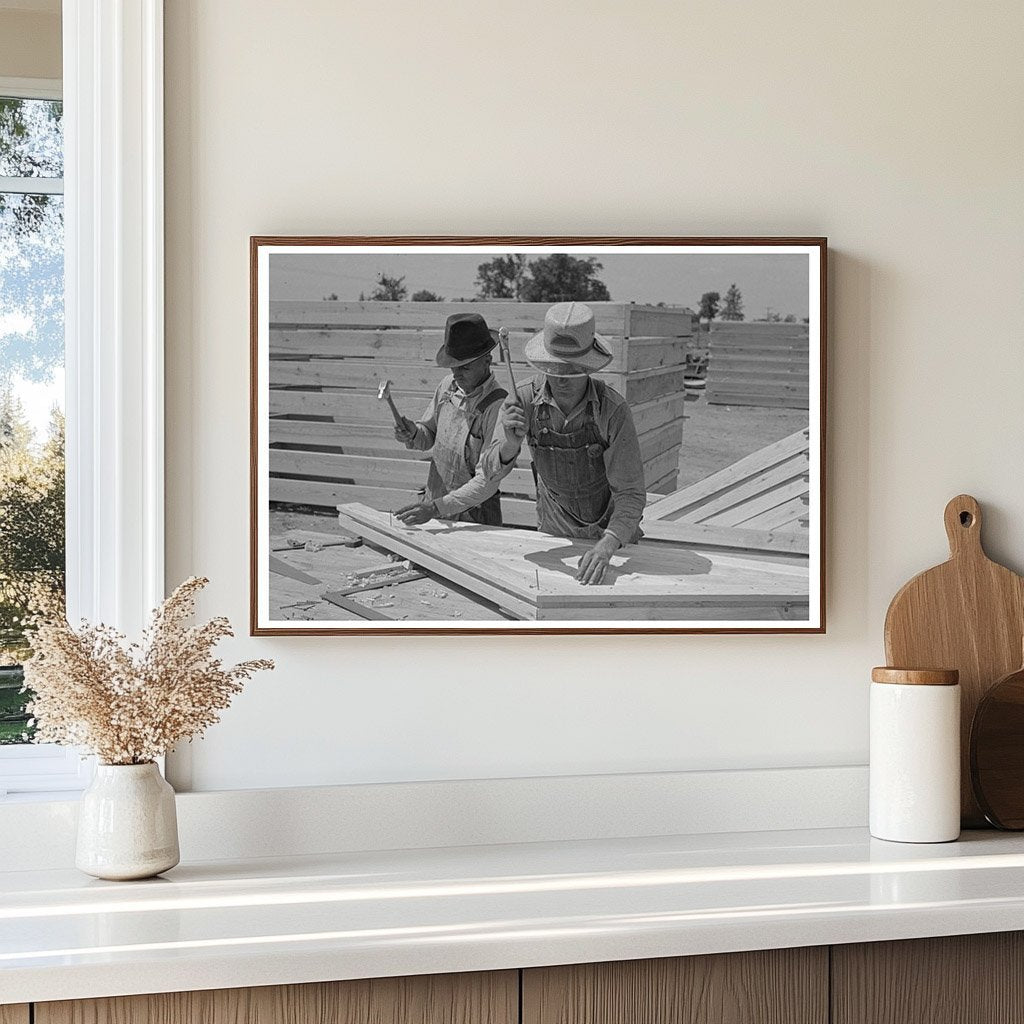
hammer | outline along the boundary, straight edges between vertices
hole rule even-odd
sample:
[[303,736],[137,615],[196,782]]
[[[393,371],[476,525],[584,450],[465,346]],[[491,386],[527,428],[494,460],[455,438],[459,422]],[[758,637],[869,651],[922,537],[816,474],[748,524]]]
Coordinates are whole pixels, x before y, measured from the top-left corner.
[[499,347],[502,358],[506,365],[510,381],[513,397],[517,397],[517,388],[512,367],[509,340],[509,328],[502,326],[498,332]]
[[386,399],[396,424],[396,425],[404,430],[406,426],[404,419],[396,407],[390,392],[391,382],[389,379],[380,381],[377,396],[378,400]]

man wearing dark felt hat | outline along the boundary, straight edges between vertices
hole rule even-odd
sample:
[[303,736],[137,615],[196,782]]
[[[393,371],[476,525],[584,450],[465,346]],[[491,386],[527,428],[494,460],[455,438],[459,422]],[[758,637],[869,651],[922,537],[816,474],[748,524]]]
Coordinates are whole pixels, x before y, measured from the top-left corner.
[[490,329],[481,315],[470,312],[450,315],[445,326],[444,342],[435,357],[438,366],[452,370],[440,383],[420,420],[415,422],[403,416],[403,427],[396,426],[395,437],[411,450],[431,451],[431,463],[423,501],[399,509],[395,514],[406,525],[419,525],[435,518],[473,522],[493,526],[502,524],[498,479],[488,479],[479,466],[481,454],[491,441],[502,400],[508,395],[497,383],[491,369],[493,349],[497,346],[497,333]]

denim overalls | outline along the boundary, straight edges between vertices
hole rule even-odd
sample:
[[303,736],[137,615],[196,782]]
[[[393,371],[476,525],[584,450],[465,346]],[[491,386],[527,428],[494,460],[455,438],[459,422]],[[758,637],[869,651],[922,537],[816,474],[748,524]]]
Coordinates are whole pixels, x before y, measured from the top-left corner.
[[[458,386],[453,381],[439,402],[436,414],[436,430],[424,500],[428,502],[450,493],[472,480],[478,464],[483,445],[482,428],[483,414],[490,406],[506,397],[506,392],[498,387],[484,397],[472,412],[467,414],[465,402],[456,403],[455,396]],[[458,515],[443,518],[494,526],[502,525],[500,495],[496,492],[479,506],[467,509]]]
[[[527,437],[531,452],[537,491],[538,528],[551,535],[595,540],[602,536],[612,514],[612,495],[605,468],[604,455],[608,445],[601,435],[593,416],[592,403],[588,402],[582,420],[576,428],[564,433],[556,433],[550,426],[550,407],[546,402],[535,406]],[[604,400],[604,384],[594,380],[599,402]],[[534,399],[540,393],[534,384]]]

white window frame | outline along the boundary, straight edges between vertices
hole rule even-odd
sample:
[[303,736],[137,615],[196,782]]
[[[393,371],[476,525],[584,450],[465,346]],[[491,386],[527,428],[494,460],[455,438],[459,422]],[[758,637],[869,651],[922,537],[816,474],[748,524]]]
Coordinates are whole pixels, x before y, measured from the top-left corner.
[[[56,83],[56,96],[63,94],[65,142],[65,288],[67,605],[69,618],[106,622],[133,636],[139,634],[149,612],[164,597],[163,207],[163,0],[63,0],[63,83]],[[82,788],[91,776],[92,763],[58,747],[13,746],[0,751],[0,793],[59,793]],[[54,82],[35,82],[52,92],[38,98],[54,98]]]

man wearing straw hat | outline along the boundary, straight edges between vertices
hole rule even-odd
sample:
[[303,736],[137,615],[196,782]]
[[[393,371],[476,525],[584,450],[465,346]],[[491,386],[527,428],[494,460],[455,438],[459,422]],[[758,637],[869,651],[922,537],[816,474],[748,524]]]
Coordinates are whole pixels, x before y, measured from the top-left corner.
[[488,327],[483,317],[475,312],[449,315],[445,328],[444,341],[435,358],[438,366],[452,371],[442,380],[419,422],[403,417],[403,426],[395,428],[395,437],[409,449],[432,452],[424,500],[397,510],[396,517],[407,525],[418,525],[435,518],[473,522],[486,525],[502,525],[498,479],[489,480],[479,466],[480,454],[491,441],[501,401],[508,394],[498,384],[491,370],[491,352],[497,344],[497,333]]
[[482,459],[485,474],[499,480],[513,468],[525,437],[530,448],[537,489],[538,529],[556,536],[596,540],[594,545],[583,555],[576,578],[583,584],[600,584],[605,577],[612,555],[619,547],[638,541],[646,494],[640,447],[630,408],[622,396],[590,375],[606,367],[613,358],[603,339],[595,333],[595,313],[584,303],[570,302],[553,305],[545,315],[544,328],[527,343],[524,357],[541,373],[504,400],[493,441]]

